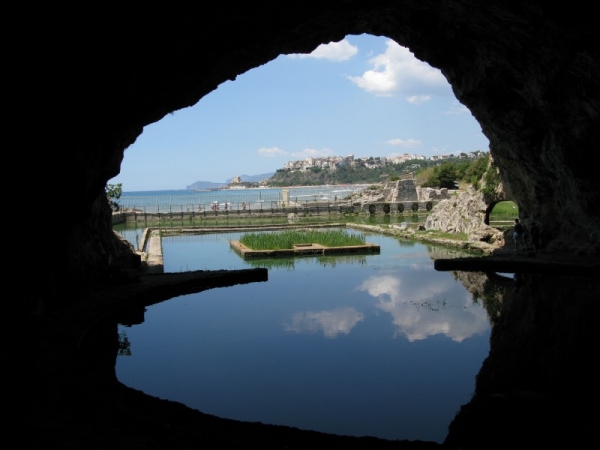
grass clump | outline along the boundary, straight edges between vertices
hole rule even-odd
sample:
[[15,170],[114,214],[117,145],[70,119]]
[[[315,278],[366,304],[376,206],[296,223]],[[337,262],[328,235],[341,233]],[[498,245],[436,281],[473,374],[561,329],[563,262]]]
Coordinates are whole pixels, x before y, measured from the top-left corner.
[[514,219],[519,217],[518,214],[518,207],[515,202],[509,201],[503,201],[496,204],[491,212],[489,217],[490,225],[500,229],[512,226]]
[[430,230],[426,231],[418,231],[417,234],[423,236],[439,239],[446,239],[451,240],[464,241],[468,240],[468,234],[464,233],[454,233],[444,232],[436,230]]
[[511,216],[518,217],[518,208],[515,202],[511,201],[503,201],[497,203],[494,207],[490,214],[490,218],[497,216]]
[[364,235],[359,233],[351,234],[343,230],[327,230],[323,231],[315,230],[287,230],[282,232],[264,233],[248,233],[241,236],[239,242],[249,248],[255,250],[275,250],[292,249],[295,244],[319,244],[328,247],[350,246],[363,245],[367,242]]

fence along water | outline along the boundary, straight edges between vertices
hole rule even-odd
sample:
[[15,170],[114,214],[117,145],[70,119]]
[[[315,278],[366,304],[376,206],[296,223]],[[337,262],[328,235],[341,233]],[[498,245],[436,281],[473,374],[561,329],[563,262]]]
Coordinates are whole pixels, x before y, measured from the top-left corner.
[[347,203],[347,199],[352,193],[361,191],[367,186],[363,185],[350,185],[346,186],[328,186],[293,188],[261,189],[224,189],[192,192],[188,191],[164,191],[164,195],[160,195],[160,191],[153,191],[153,195],[145,195],[141,193],[123,193],[122,197],[118,200],[119,210],[126,212],[130,211],[146,214],[207,212],[228,211],[250,211],[254,210],[290,208],[306,208],[314,204],[325,205],[329,204],[337,206]]

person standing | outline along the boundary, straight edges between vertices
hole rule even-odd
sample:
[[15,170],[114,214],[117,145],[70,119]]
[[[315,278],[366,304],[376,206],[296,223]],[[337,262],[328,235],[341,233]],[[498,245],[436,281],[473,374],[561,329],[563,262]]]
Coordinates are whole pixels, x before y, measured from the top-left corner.
[[515,252],[519,250],[519,245],[523,250],[525,247],[523,241],[524,235],[524,231],[525,231],[523,226],[520,222],[518,218],[516,219],[515,220],[515,224],[513,228],[513,239],[515,248]]

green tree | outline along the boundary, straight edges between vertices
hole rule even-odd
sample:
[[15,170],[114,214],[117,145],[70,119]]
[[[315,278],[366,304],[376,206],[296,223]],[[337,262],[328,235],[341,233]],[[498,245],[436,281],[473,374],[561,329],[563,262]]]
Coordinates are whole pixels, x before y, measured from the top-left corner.
[[440,165],[437,176],[440,188],[455,189],[455,184],[458,178],[458,172],[456,164],[452,163],[447,163]]
[[122,194],[122,182],[117,184],[107,184],[105,188],[106,195],[110,205],[113,211],[119,211],[120,207],[117,201],[119,200]]
[[466,176],[466,172],[468,171],[471,166],[471,162],[469,161],[463,160],[461,159],[456,163],[457,177],[460,180],[466,181],[467,180]]
[[468,182],[475,187],[478,188],[479,182],[482,178],[487,169],[489,160],[489,154],[485,154],[485,156],[475,158],[475,159],[470,165],[467,169],[464,174],[463,179]]
[[455,189],[455,183],[458,178],[458,174],[457,165],[452,162],[446,162],[439,166],[434,167],[430,173],[428,179],[423,184],[423,186],[428,187],[442,188]]

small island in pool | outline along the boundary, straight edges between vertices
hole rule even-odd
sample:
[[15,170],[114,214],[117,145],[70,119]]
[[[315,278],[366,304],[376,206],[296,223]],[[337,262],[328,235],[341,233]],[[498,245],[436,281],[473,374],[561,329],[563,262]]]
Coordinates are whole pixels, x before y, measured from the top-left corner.
[[252,258],[273,257],[279,256],[284,257],[310,255],[325,255],[355,253],[380,253],[380,246],[368,243],[363,234],[351,234],[343,230],[329,230],[325,231],[309,230],[288,230],[283,232],[273,233],[249,233],[244,235],[238,240],[234,240],[230,242],[231,247],[239,254],[246,259]]

